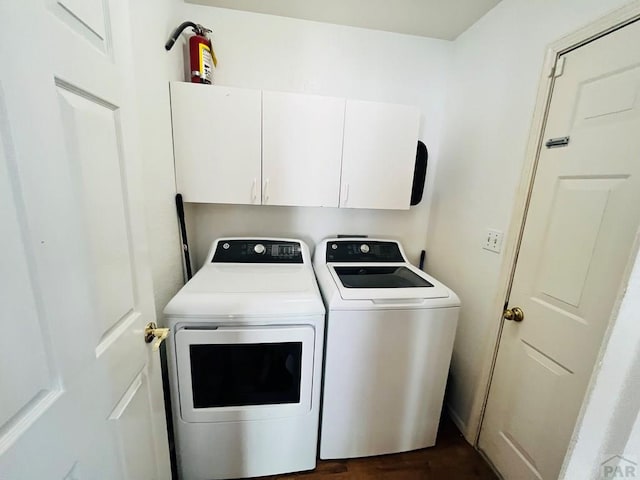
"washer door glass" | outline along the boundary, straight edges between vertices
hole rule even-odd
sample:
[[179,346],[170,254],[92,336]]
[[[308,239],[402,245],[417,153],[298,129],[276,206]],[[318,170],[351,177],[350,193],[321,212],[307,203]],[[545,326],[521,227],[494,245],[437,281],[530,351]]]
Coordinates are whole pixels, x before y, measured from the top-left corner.
[[315,329],[309,325],[289,326],[240,326],[205,329],[201,328],[183,328],[176,332],[175,343],[181,416],[186,422],[207,422],[263,419],[293,416],[306,414],[311,408]]
[[302,342],[281,342],[275,343],[223,344],[190,344],[191,384],[194,408],[199,408],[298,403],[300,399],[302,352]]

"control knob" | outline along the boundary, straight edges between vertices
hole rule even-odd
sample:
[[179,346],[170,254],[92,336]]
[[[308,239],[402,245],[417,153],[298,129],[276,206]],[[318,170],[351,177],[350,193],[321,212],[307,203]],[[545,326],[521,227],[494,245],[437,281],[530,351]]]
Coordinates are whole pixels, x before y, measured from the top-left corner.
[[368,245],[366,244],[362,244],[360,247],[360,251],[364,254],[365,254],[369,253],[370,249]]
[[265,250],[265,248],[263,244],[256,244],[254,248],[254,252],[258,254],[264,254]]

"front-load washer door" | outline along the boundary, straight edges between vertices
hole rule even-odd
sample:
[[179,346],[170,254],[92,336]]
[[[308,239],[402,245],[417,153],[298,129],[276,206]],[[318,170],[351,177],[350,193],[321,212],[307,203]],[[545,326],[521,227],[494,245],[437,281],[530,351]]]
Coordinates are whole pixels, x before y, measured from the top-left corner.
[[280,418],[307,414],[311,410],[312,382],[315,332],[312,326],[251,326],[247,327],[189,328],[180,329],[175,336],[179,396],[181,417],[185,422],[212,422],[241,421]]

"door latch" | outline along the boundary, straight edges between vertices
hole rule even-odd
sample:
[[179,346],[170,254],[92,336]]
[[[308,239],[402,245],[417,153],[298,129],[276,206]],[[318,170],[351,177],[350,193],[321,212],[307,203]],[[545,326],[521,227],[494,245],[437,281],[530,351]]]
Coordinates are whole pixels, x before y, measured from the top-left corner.
[[548,140],[544,145],[548,148],[553,148],[564,147],[568,145],[570,140],[570,139],[569,135],[564,137],[554,138]]
[[145,326],[144,335],[144,339],[146,343],[151,343],[156,340],[152,348],[153,352],[158,351],[161,344],[168,336],[170,331],[169,328],[158,328],[155,322],[150,322]]

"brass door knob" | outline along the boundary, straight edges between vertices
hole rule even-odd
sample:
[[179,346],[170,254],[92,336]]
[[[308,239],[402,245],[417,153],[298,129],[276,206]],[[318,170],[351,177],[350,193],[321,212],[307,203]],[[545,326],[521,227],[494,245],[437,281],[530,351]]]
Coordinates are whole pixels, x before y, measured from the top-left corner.
[[157,351],[162,343],[167,337],[169,333],[169,328],[158,328],[155,322],[149,322],[145,327],[144,334],[144,338],[146,343],[150,343],[156,340],[153,346],[153,351]]
[[524,318],[524,314],[523,310],[519,307],[514,307],[512,308],[508,308],[504,310],[503,314],[503,318],[507,320],[511,320],[517,322],[521,322]]

